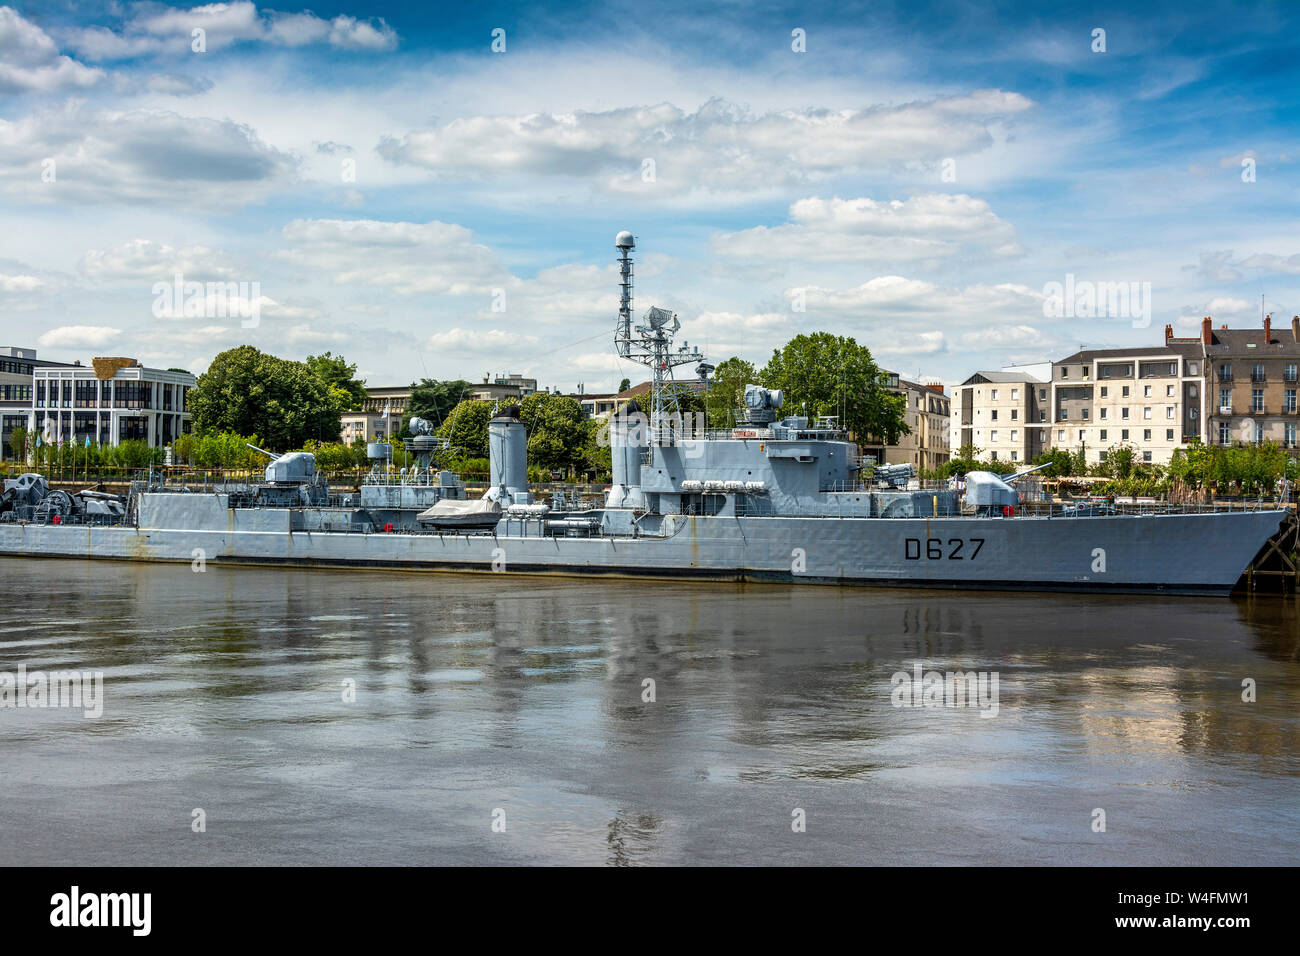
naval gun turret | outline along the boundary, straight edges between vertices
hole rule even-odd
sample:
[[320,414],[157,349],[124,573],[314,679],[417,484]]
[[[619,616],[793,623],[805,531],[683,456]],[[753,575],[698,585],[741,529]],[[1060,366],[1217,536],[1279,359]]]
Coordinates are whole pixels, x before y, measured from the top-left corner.
[[1046,463],[1005,478],[990,471],[972,471],[965,474],[966,490],[965,497],[967,505],[973,506],[978,514],[1008,514],[1008,509],[1013,509],[1021,503],[1020,494],[1012,484],[1019,479],[1048,467],[1051,463]]
[[272,459],[265,469],[265,481],[274,484],[297,484],[313,482],[316,476],[315,456],[307,452],[295,452],[283,454],[275,454],[246,442],[247,447]]
[[916,476],[915,466],[911,463],[899,463],[897,464],[886,464],[878,466],[874,469],[872,477],[873,481],[882,487],[891,488],[904,488],[910,480]]

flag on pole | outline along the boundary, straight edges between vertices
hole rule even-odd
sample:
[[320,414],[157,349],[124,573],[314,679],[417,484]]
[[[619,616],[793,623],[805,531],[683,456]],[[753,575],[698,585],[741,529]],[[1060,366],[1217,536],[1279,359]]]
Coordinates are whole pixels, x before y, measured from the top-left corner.
[[91,445],[91,440],[89,436],[85,437],[84,448],[89,448]]
[[39,432],[36,437],[36,447],[43,447],[43,437]]

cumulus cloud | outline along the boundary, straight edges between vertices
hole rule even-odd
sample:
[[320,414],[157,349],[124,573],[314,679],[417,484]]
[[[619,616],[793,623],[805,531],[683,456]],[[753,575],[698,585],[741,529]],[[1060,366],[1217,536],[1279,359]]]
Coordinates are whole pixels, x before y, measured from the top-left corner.
[[804,109],[756,114],[717,98],[691,113],[668,103],[621,108],[601,112],[537,113],[514,116],[476,116],[457,119],[434,129],[414,131],[382,140],[377,150],[391,162],[426,168],[442,178],[474,178],[506,172],[599,178],[608,191],[658,194],[766,190],[815,181],[853,169],[910,164],[977,152],[994,144],[990,124],[1009,120],[1030,107],[1032,102],[1017,93],[989,90],[963,96],[853,110]]
[[291,221],[281,232],[289,247],[281,252],[281,258],[298,266],[326,273],[334,283],[372,285],[400,294],[490,295],[493,288],[502,287],[510,276],[493,251],[473,241],[472,233],[462,226],[435,221],[420,223],[361,220],[316,219]]
[[105,346],[122,333],[120,329],[103,326],[71,325],[53,329],[41,335],[37,341],[39,346],[47,348],[97,348]]
[[[0,189],[31,201],[93,203],[112,202],[157,203],[189,205],[200,204],[226,209],[263,199],[275,186],[291,180],[299,160],[264,143],[250,127],[232,121],[188,116],[165,110],[95,111],[73,102],[61,109],[38,112],[15,121],[0,119]],[[54,182],[43,181],[42,170],[53,159]]]
[[926,194],[905,200],[879,201],[869,199],[805,198],[791,204],[788,223],[773,227],[760,227],[714,236],[712,250],[722,256],[754,262],[814,263],[868,261],[917,261],[951,256],[966,248],[976,247],[986,255],[1010,256],[1020,252],[1012,225],[996,215],[985,201],[965,195]]
[[104,71],[88,67],[58,52],[55,42],[45,31],[8,6],[0,6],[0,92],[10,94],[28,92],[53,93],[89,88],[104,78]]
[[165,51],[190,52],[194,29],[203,29],[206,51],[215,51],[239,42],[262,42],[291,48],[324,43],[339,49],[358,51],[385,51],[394,49],[399,41],[396,32],[383,20],[362,20],[342,14],[326,20],[309,11],[297,13],[273,11],[260,12],[250,0],[237,0],[179,9],[139,3],[117,31],[100,26],[67,31],[68,44],[86,58],[97,61],[126,59]]
[[38,291],[45,286],[44,281],[36,276],[26,275],[0,274],[0,292],[9,293],[26,293]]
[[236,271],[223,254],[202,246],[178,248],[147,239],[134,239],[109,249],[87,251],[79,265],[79,271],[87,278],[103,282],[144,280],[149,281],[173,279],[176,274],[183,274],[187,280],[202,281],[235,277]]
[[1203,278],[1213,282],[1232,282],[1240,280],[1248,273],[1259,274],[1300,275],[1300,253],[1287,256],[1268,253],[1257,253],[1242,257],[1235,257],[1233,250],[1218,250],[1199,254],[1197,265],[1185,267],[1194,271]]

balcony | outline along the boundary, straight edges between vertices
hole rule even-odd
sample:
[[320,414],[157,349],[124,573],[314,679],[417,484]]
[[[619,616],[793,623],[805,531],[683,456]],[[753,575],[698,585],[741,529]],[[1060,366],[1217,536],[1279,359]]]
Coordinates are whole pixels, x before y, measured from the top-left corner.
[[1266,373],[1262,372],[1256,373],[1252,371],[1251,378],[1251,383],[1265,383],[1267,379]]

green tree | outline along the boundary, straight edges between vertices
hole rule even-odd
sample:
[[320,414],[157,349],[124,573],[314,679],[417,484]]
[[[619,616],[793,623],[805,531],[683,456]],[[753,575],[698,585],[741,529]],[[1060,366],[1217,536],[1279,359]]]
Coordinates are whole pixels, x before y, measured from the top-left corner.
[[716,366],[713,380],[705,400],[708,419],[711,427],[725,428],[734,425],[734,413],[743,403],[744,387],[748,384],[759,384],[759,375],[752,363],[736,357],[731,357]]
[[625,377],[621,379],[617,392],[622,393],[630,388],[631,383],[629,378]]
[[466,458],[482,458],[488,455],[488,433],[487,426],[492,414],[493,403],[473,399],[460,402],[454,406],[437,432],[438,436],[447,439],[458,456]]
[[19,427],[12,432],[9,441],[10,448],[13,458],[18,461],[25,461],[26,455],[26,442],[28,433],[25,428]]
[[264,353],[249,344],[218,353],[188,398],[196,430],[202,432],[229,432],[261,435],[269,450],[276,451],[300,447],[307,439],[336,440],[340,432],[341,408],[337,393],[312,372],[305,363],[286,360]]
[[454,380],[442,381],[425,378],[416,383],[412,383],[412,392],[407,404],[407,418],[419,417],[440,426],[453,411],[472,387],[470,383],[463,380]]
[[584,446],[591,434],[578,400],[571,397],[538,392],[524,398],[520,407],[520,418],[526,427],[528,435],[528,459],[531,464],[550,470],[566,470],[582,467]]
[[341,410],[348,411],[355,411],[360,409],[366,397],[365,382],[356,378],[356,365],[347,363],[343,356],[334,356],[328,351],[318,356],[309,355],[306,360],[306,365],[318,378],[335,391]]
[[1073,460],[1069,452],[1062,448],[1052,448],[1045,451],[1035,458],[1033,462],[1035,466],[1046,464],[1050,466],[1037,474],[1041,477],[1052,478],[1072,476]]
[[785,391],[788,410],[806,404],[809,417],[828,415],[841,416],[841,424],[862,442],[873,438],[885,444],[895,444],[909,429],[905,422],[906,398],[888,390],[879,369],[867,348],[857,344],[853,338],[819,332],[799,335],[774,352],[762,372],[762,384]]

